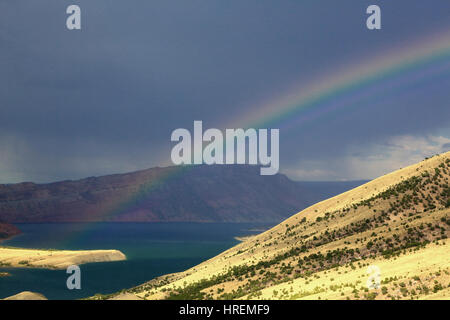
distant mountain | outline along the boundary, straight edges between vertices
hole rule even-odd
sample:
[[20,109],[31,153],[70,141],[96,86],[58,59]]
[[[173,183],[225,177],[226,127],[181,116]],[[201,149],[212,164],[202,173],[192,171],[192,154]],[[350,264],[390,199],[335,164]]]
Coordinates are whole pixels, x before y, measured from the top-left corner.
[[357,186],[364,182],[295,182],[280,174],[272,176],[260,176],[259,167],[242,165],[226,166],[203,166],[154,168],[130,173],[87,178],[75,181],[66,181],[44,184],[37,184],[29,182],[14,184],[0,185],[0,219],[11,223],[26,222],[74,222],[97,221],[133,221],[152,222],[163,221],[172,222],[176,221],[205,222],[279,222],[292,214],[313,204]]

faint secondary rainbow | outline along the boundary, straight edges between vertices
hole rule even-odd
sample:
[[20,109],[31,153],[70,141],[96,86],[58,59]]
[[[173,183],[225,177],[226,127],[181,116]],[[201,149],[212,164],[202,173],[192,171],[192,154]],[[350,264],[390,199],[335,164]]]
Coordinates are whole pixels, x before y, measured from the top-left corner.
[[235,120],[231,121],[231,125],[246,128],[277,128],[284,127],[287,120],[291,123],[299,120],[298,118],[303,116],[308,117],[306,113],[315,110],[320,114],[324,114],[327,110],[347,107],[345,102],[337,106],[335,102],[339,99],[349,100],[363,94],[363,92],[373,90],[378,86],[377,92],[383,93],[383,83],[390,81],[395,85],[396,78],[412,73],[410,78],[396,81],[404,84],[428,77],[432,77],[439,72],[441,67],[450,61],[450,33],[446,32],[423,38],[411,45],[398,47],[377,57],[365,59],[356,65],[346,66],[344,70],[322,74],[310,83],[305,85],[299,84],[292,86],[290,90],[274,99],[257,104],[246,115],[239,114]]
[[95,232],[98,226],[96,221],[108,222],[109,221],[116,221],[115,217],[125,212],[130,209],[135,209],[138,204],[147,197],[150,193],[158,188],[168,181],[179,176],[185,171],[190,169],[191,166],[173,166],[175,167],[158,168],[150,169],[154,171],[151,178],[145,181],[136,179],[132,184],[139,185],[139,188],[134,192],[124,193],[112,202],[102,204],[93,215],[91,221],[82,222],[83,226],[74,226],[72,230],[68,230],[64,237],[60,239],[61,243],[66,245],[90,232]]

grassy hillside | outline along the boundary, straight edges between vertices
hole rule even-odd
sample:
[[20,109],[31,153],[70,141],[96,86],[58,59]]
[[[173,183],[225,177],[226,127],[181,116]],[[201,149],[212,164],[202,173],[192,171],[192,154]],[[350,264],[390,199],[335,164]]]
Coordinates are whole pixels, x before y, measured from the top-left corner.
[[[450,228],[450,151],[381,177],[354,189],[314,205],[291,217],[275,227],[234,247],[215,257],[182,273],[164,276],[114,296],[119,299],[131,298],[150,299],[244,299],[255,298],[280,299],[449,299],[450,245],[447,240]],[[380,272],[379,285],[368,286],[367,281],[371,275],[366,273],[372,269]]]

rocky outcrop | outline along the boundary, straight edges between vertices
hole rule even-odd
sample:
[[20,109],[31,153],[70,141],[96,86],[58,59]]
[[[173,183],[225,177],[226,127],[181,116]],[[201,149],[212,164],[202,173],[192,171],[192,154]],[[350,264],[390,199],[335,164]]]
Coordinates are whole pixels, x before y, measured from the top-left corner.
[[0,222],[0,240],[4,240],[9,238],[20,233],[20,230],[16,227],[10,224]]

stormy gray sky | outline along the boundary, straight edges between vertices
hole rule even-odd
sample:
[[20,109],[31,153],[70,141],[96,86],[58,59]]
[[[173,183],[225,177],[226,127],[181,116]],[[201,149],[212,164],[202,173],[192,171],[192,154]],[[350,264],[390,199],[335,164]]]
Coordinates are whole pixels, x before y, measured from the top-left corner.
[[[228,128],[244,114],[257,114],[267,100],[276,100],[297,84],[299,92],[320,75],[350,68],[355,61],[370,63],[374,56],[381,56],[396,48],[415,48],[417,42],[450,30],[450,2],[445,0],[425,2],[418,0],[375,1],[357,0],[189,0],[15,0],[0,0],[0,183],[27,181],[43,182],[130,171],[161,165],[170,165],[171,133],[176,128],[192,128],[193,120],[203,120],[205,127]],[[431,76],[425,72],[411,73],[418,80],[368,99],[355,106],[321,113],[285,130],[280,123],[280,171],[297,180],[332,180],[369,179],[422,159],[427,156],[450,149],[450,59],[446,58],[434,66],[440,71]],[[82,31],[66,30],[66,7],[71,4],[80,5],[82,12]],[[366,7],[376,3],[382,8],[382,30],[370,31],[366,28]]]

